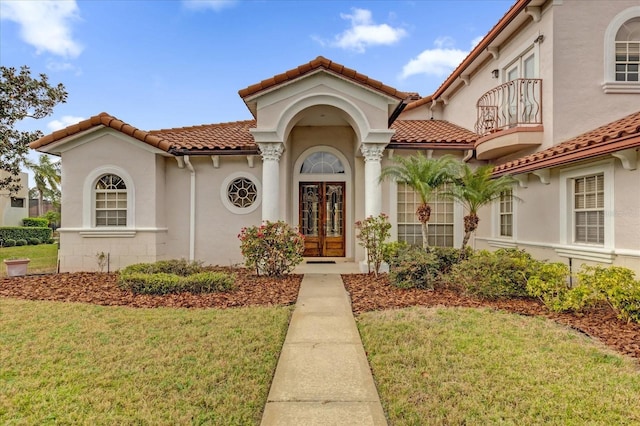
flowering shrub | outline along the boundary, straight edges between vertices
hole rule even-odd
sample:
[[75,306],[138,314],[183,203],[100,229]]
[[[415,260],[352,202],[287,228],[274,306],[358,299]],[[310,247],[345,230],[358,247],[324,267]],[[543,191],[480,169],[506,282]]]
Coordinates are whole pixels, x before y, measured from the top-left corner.
[[382,213],[376,217],[370,216],[363,221],[357,221],[355,224],[358,231],[356,237],[359,241],[359,244],[366,249],[368,270],[371,274],[371,267],[374,266],[374,273],[377,278],[380,266],[383,261],[385,239],[389,238],[391,225],[388,221],[388,216]]
[[279,276],[290,272],[303,260],[304,244],[304,237],[294,228],[282,221],[273,222],[267,221],[261,225],[243,228],[238,236],[241,242],[240,248],[245,260],[245,267],[255,269],[258,275],[263,274],[269,276]]

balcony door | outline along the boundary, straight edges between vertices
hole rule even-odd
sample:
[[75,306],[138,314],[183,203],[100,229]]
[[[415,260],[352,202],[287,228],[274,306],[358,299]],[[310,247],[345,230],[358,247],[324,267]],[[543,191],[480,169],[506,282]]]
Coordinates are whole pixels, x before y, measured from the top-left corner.
[[532,52],[522,56],[506,70],[506,77],[508,83],[506,97],[506,110],[507,122],[511,125],[515,125],[519,123],[527,123],[531,121],[532,116],[535,103],[534,98],[534,87],[525,79],[532,79],[536,78],[535,65],[535,54]]
[[345,182],[299,182],[299,216],[300,232],[305,236],[305,247],[304,256],[313,257],[345,257]]

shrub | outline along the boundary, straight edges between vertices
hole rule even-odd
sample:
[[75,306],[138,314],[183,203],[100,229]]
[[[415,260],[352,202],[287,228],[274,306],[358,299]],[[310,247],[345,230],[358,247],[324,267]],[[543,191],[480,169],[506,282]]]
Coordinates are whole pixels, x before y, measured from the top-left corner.
[[32,218],[24,218],[22,221],[24,227],[48,227],[49,223],[49,220],[45,218],[34,217]]
[[46,240],[46,244],[55,244],[56,242],[56,240],[52,238],[48,238],[50,239]]
[[183,278],[183,285],[184,291],[195,293],[226,291],[233,289],[235,281],[235,276],[221,272],[202,272],[190,275]]
[[17,240],[22,239],[28,240],[30,238],[39,238],[42,242],[52,238],[52,232],[51,228],[45,227],[0,227],[0,244],[9,239]]
[[42,241],[38,238],[28,238],[27,240],[29,245],[38,245],[42,243]]
[[8,239],[4,241],[3,246],[6,247],[12,247],[16,245],[16,240],[12,239]]
[[197,293],[224,291],[230,290],[234,287],[235,276],[222,272],[216,272],[204,271],[201,262],[182,260],[169,260],[152,263],[142,263],[130,265],[120,271],[118,283],[120,288],[139,294],[149,294],[162,295],[172,293],[186,292]]
[[390,268],[389,279],[392,285],[401,288],[410,288],[433,289],[435,281],[439,275],[439,265],[437,257],[433,254],[426,251],[420,247],[410,247],[400,251],[395,258],[391,259]]
[[393,263],[398,256],[400,252],[408,249],[409,245],[404,241],[391,241],[393,242],[384,243],[382,248],[383,254],[383,260],[389,264]]
[[385,240],[389,238],[391,225],[388,221],[388,216],[384,212],[375,217],[371,215],[363,221],[357,221],[355,224],[358,232],[356,235],[360,245],[365,248],[367,257],[367,265],[370,274],[372,265],[373,267],[374,276],[378,277],[378,272],[383,261],[383,253]]
[[481,298],[492,299],[529,296],[526,290],[527,279],[539,268],[540,263],[523,250],[511,249],[500,249],[494,252],[483,250],[475,252],[467,259],[457,264],[453,265],[447,279],[450,285],[461,287],[467,294]]
[[438,268],[441,274],[447,274],[451,270],[452,266],[471,256],[472,252],[471,247],[466,247],[465,249],[461,249],[450,247],[432,247],[430,246],[427,251],[434,254],[438,261]]
[[635,276],[634,272],[627,268],[615,266],[611,266],[606,268],[601,266],[583,266],[578,275],[579,284],[588,288],[596,295],[598,299],[606,301],[622,320],[640,322],[640,281],[635,280]]
[[15,243],[16,246],[26,246],[28,243],[26,239],[17,239]]
[[134,272],[129,274],[121,274],[118,283],[120,288],[131,291],[138,294],[152,294],[161,295],[181,291],[181,279],[178,275],[166,273],[146,273]]
[[295,229],[283,221],[272,222],[266,221],[262,225],[243,228],[238,236],[241,242],[240,247],[245,260],[245,267],[255,270],[257,275],[264,274],[268,276],[279,276],[288,273],[303,261],[304,245],[304,237]]
[[579,310],[583,308],[586,303],[586,293],[584,288],[577,289],[573,292],[568,283],[569,273],[569,269],[567,265],[562,263],[543,263],[533,275],[528,278],[526,288],[529,295],[539,298],[550,310],[557,312],[569,310]]

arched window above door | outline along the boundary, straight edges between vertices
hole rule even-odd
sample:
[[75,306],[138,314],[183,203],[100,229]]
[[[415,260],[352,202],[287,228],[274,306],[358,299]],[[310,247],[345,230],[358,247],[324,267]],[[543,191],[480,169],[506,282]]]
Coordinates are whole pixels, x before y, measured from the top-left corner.
[[302,174],[344,174],[345,170],[341,161],[333,154],[321,151],[310,154],[304,161],[299,172]]

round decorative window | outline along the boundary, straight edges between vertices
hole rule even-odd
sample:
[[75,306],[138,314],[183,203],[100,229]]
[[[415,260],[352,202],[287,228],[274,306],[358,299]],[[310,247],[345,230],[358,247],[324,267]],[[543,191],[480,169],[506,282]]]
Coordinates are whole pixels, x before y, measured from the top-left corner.
[[227,177],[222,184],[220,192],[221,200],[228,210],[237,214],[246,214],[252,212],[259,206],[261,199],[261,187],[259,181],[249,173],[237,172]]
[[251,206],[257,200],[257,189],[255,184],[247,178],[237,178],[230,183],[228,189],[228,200],[235,206],[241,208],[246,208]]

